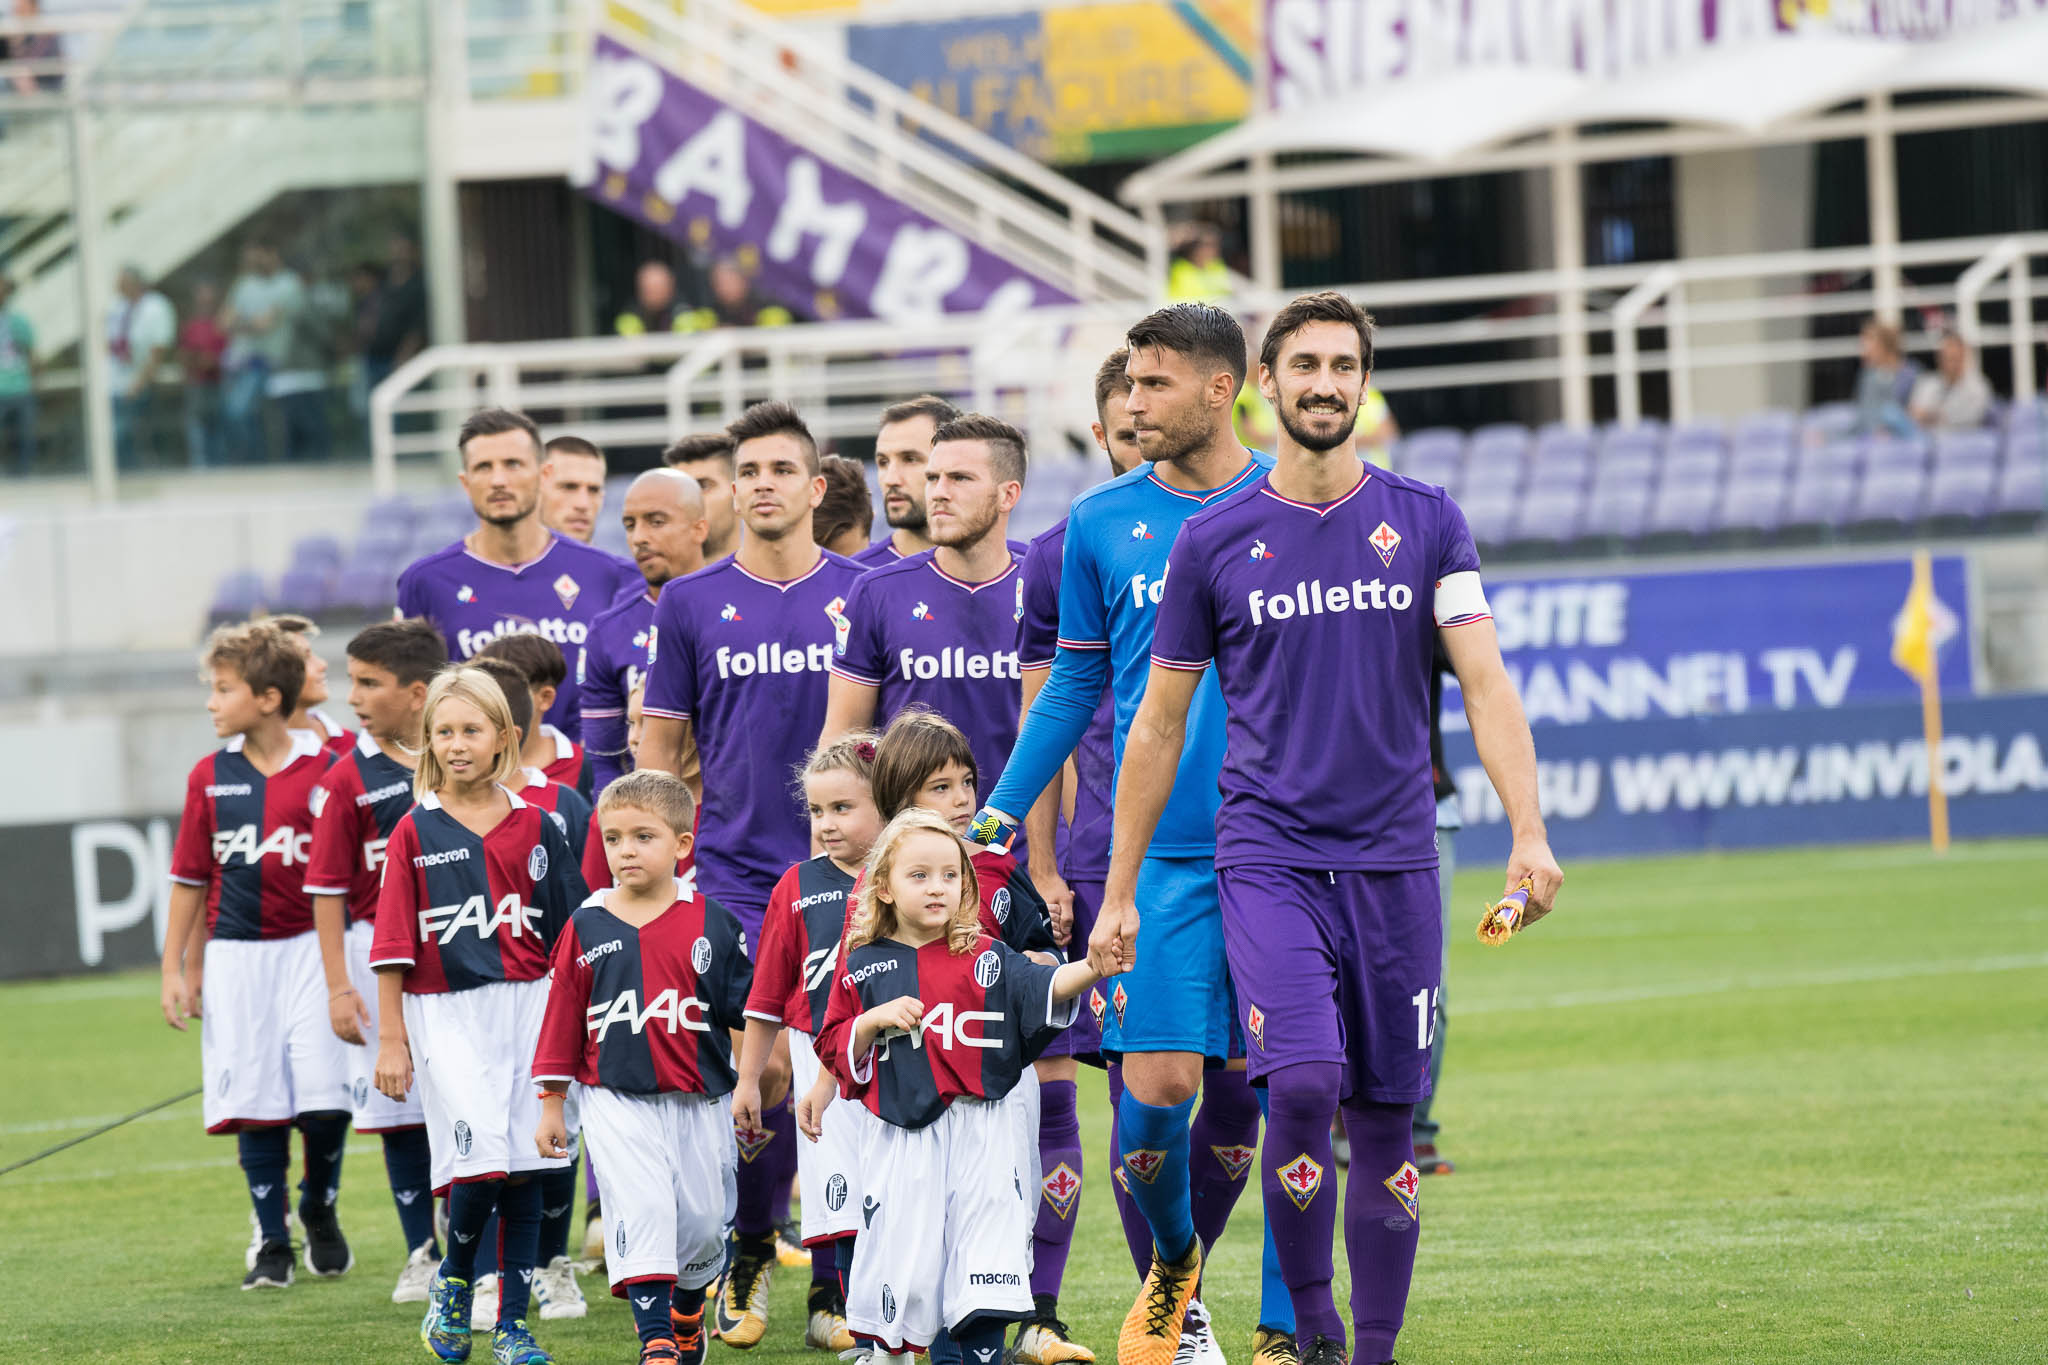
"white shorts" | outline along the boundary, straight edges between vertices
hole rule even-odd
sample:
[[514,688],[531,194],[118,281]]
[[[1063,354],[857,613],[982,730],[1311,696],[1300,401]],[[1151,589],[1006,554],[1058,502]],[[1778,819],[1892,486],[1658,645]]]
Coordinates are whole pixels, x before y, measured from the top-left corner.
[[[799,1134],[797,1147],[802,1216],[801,1238],[806,1245],[860,1232],[862,1199],[859,1176],[859,1156],[867,1125],[876,1121],[865,1107],[835,1094],[825,1111],[817,1143]],[[789,1030],[793,1096],[802,1097],[815,1082],[820,1069],[812,1038],[795,1029]]]
[[565,1167],[568,1158],[541,1158],[534,1140],[542,1111],[531,1069],[548,994],[547,980],[491,983],[460,992],[405,995],[404,1011],[415,1075],[415,1091],[422,1104],[431,1149],[433,1187],[438,1195],[454,1182]]
[[685,1289],[710,1285],[725,1262],[727,1228],[735,1215],[737,1154],[729,1098],[677,1093],[640,1095],[572,1083],[569,1092],[579,1098],[606,1226],[606,1269],[614,1294],[623,1296],[629,1283],[650,1278],[673,1279]]
[[283,940],[209,940],[204,948],[202,1026],[203,1117],[208,1133],[232,1132],[243,1126],[289,1123],[299,1113],[350,1110],[348,1046],[333,1033],[327,1014],[325,975],[314,931]]
[[[1001,1103],[1011,1111],[1016,1125],[1019,1157],[1027,1190],[1041,1189],[1043,1176],[1039,1132],[1042,1116],[1041,1085],[1034,1068],[1026,1065],[1015,1086]],[[1027,1266],[1035,1261],[1035,1247],[1027,1240]],[[1035,1221],[1036,1203],[1032,1206]]]
[[379,1042],[377,1027],[380,1003],[378,975],[368,965],[375,924],[369,921],[357,921],[347,927],[344,945],[348,977],[370,1018],[370,1026],[363,1031],[365,1042],[361,1047],[344,1043],[350,1062],[349,1082],[354,1128],[359,1133],[377,1133],[418,1126],[425,1122],[416,1084],[403,1101],[393,1101],[375,1087],[373,1077]]
[[1029,1250],[1038,1189],[1026,1183],[1025,1161],[1018,1148],[1018,1110],[1010,1103],[960,1099],[927,1129],[907,1130],[877,1121],[870,1127],[863,1152],[864,1202],[873,1212],[858,1241],[848,1288],[846,1318],[851,1331],[881,1340],[892,1351],[927,1348],[942,1325],[951,1330],[975,1314],[1020,1321],[1032,1311]]

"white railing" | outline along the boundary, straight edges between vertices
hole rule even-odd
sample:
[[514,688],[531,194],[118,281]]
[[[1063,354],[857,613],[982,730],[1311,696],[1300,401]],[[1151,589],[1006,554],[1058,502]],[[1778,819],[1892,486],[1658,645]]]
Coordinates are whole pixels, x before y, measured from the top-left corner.
[[[870,437],[882,406],[927,390],[1003,416],[1025,429],[1041,452],[1087,440],[1094,368],[1146,306],[1133,302],[1033,310],[994,322],[972,314],[945,318],[911,329],[878,322],[842,322],[676,335],[431,348],[412,359],[376,390],[371,399],[373,479],[380,494],[394,489],[399,458],[450,452],[453,426],[484,402],[538,410],[602,443],[652,445],[729,422],[749,403],[772,397],[799,403],[821,438]],[[1590,373],[1614,378],[1622,415],[1641,414],[1641,378],[1651,371],[1672,374],[1673,417],[1684,418],[1692,374],[1707,368],[1802,364],[1857,354],[1852,327],[1837,335],[1692,344],[1687,330],[1729,324],[1861,319],[1875,309],[1874,289],[1824,286],[1872,270],[1873,251],[1857,248],[1349,286],[1344,291],[1386,316],[1421,307],[1470,306],[1475,315],[1449,321],[1395,322],[1380,328],[1374,383],[1386,392],[1568,382],[1560,345],[1559,293],[1585,289],[1595,300],[1584,322],[1589,339],[1609,338],[1612,350],[1589,358]],[[2029,255],[2048,255],[2048,234],[1907,244],[1898,249],[1903,266],[1916,272],[1955,268],[1952,279],[1906,287],[1906,310],[1943,309],[1967,318],[1980,345],[2010,349],[2019,397],[2033,392],[2032,347],[2048,335],[2028,314],[2048,290],[2023,268]],[[2008,297],[2013,318],[1994,328],[1975,316],[1975,296],[2001,272],[2017,281]],[[1230,302],[1253,332],[1288,296],[1245,294]],[[1687,285],[1754,282],[1754,297],[1685,300]],[[1495,352],[1490,358],[1431,364],[1428,348],[1478,345]],[[1642,326],[1666,329],[1665,349],[1644,352],[1635,337]],[[1764,293],[1764,286],[1806,276],[1801,292]],[[1910,349],[1932,349],[1934,331],[1908,332]]]

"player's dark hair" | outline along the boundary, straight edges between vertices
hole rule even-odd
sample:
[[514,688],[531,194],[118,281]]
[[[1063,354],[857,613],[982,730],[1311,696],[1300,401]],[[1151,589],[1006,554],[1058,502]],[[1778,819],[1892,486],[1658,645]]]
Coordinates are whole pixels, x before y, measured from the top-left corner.
[[388,671],[403,686],[429,681],[448,661],[445,640],[431,624],[420,617],[373,623],[352,638],[346,648],[347,655],[367,665]]
[[545,442],[544,451],[546,455],[563,453],[594,458],[604,463],[606,457],[602,449],[595,443],[585,438],[571,434],[563,434]]
[[823,547],[849,529],[856,529],[864,541],[871,532],[873,521],[872,499],[860,462],[838,455],[828,455],[821,458],[820,471],[827,483],[823,498],[812,514],[813,541]]
[[458,433],[457,447],[466,468],[467,445],[476,438],[518,431],[524,431],[532,441],[537,463],[542,457],[542,441],[537,424],[524,413],[501,407],[487,407],[472,413],[463,423]]
[[885,426],[922,417],[930,418],[936,428],[961,416],[961,410],[949,401],[936,395],[925,394],[890,405],[882,411],[878,426]]
[[599,795],[594,814],[598,818],[621,809],[642,810],[659,818],[677,835],[692,834],[695,818],[695,802],[686,783],[673,775],[658,769],[640,769],[625,774],[611,781]]
[[960,900],[946,926],[945,935],[950,953],[961,956],[971,950],[981,934],[979,885],[969,848],[947,821],[930,810],[912,806],[893,817],[872,846],[848,919],[847,947],[856,947],[894,935],[901,928],[896,905],[883,898],[902,845],[910,835],[921,832],[944,835],[958,852],[960,871]]
[[301,644],[269,620],[219,626],[209,637],[201,655],[202,681],[212,682],[208,675],[216,666],[227,666],[241,677],[257,697],[274,688],[280,695],[279,717],[287,717],[297,708],[306,678],[306,659]]
[[1336,291],[1321,291],[1300,296],[1288,303],[1274,315],[1263,338],[1260,350],[1260,363],[1270,370],[1276,368],[1286,340],[1307,325],[1319,322],[1332,322],[1352,326],[1358,335],[1362,368],[1369,373],[1374,363],[1374,321],[1368,313],[1351,299]]
[[486,674],[503,692],[511,724],[518,731],[521,744],[533,733],[534,709],[531,687],[521,669],[506,658],[478,656],[472,658],[469,667]]
[[562,650],[547,638],[531,631],[516,631],[496,638],[475,653],[474,658],[503,660],[517,668],[530,687],[561,687],[567,676],[567,664]]
[[726,435],[732,440],[736,459],[738,447],[749,441],[776,435],[785,435],[795,440],[803,452],[807,469],[814,476],[819,473],[820,459],[816,442],[810,430],[795,407],[778,399],[754,404],[726,428]]
[[662,462],[672,469],[704,459],[717,458],[723,461],[729,474],[733,469],[735,442],[724,432],[694,434],[682,437],[663,451]]
[[1095,406],[1098,418],[1107,428],[1106,406],[1112,397],[1129,393],[1133,387],[1127,373],[1127,367],[1130,353],[1128,346],[1120,346],[1109,354],[1098,369],[1094,382]]
[[972,440],[982,442],[988,450],[992,469],[998,482],[1023,482],[1026,472],[1026,438],[1021,431],[996,417],[970,412],[938,426],[934,435],[934,446],[941,442]]
[[878,810],[888,820],[914,806],[916,796],[933,774],[952,762],[962,765],[979,790],[978,767],[965,734],[944,717],[922,705],[910,705],[898,713],[887,728],[877,746],[871,785]]
[[1156,349],[1173,352],[1199,365],[1227,370],[1240,387],[1245,377],[1247,348],[1243,332],[1234,315],[1209,303],[1185,301],[1157,310],[1133,326],[1125,336],[1129,350]]

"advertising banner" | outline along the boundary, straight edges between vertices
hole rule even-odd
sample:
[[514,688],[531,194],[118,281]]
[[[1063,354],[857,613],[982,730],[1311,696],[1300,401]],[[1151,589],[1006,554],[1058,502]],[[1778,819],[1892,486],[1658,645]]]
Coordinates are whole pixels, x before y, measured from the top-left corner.
[[1024,153],[1048,162],[1065,164],[1162,156],[1238,122],[1250,113],[1254,16],[1250,0],[1185,0],[1181,3],[1117,3],[1050,7],[944,21],[850,25],[846,32],[851,59]]
[[879,189],[821,159],[612,39],[600,36],[593,59],[589,91],[591,128],[576,179],[588,194],[666,235],[704,251],[736,253],[747,265],[761,291],[810,318],[876,317],[910,326],[945,313],[1011,309],[1072,301],[1069,295],[976,245]]
[[[1919,685],[1890,661],[1891,634],[1912,579],[1911,559],[1903,557],[1809,564],[1489,581],[1487,590],[1505,660],[1535,727],[1836,707],[1870,701],[1917,698]],[[1959,697],[1974,690],[1975,631],[1967,564],[1963,556],[1936,556],[1932,562],[1935,599],[1957,630],[1939,657],[1943,693]],[[1453,685],[1445,698],[1445,731],[1464,728],[1461,703]]]
[[[1539,789],[1552,844],[1560,859],[1791,845],[1926,840],[1928,832],[1928,757],[1919,705],[1900,703],[1552,728],[1538,732]],[[2048,695],[1961,699],[1945,704],[1940,760],[1955,838],[2048,835]],[[1511,840],[1499,803],[1466,735],[1446,735],[1446,760],[1457,782],[1465,829],[1457,836],[1460,865],[1505,860]]]
[[1597,80],[1622,77],[1714,47],[1816,33],[1903,40],[1930,40],[2048,9],[2048,0],[1266,0],[1265,14],[1270,102],[1273,108],[1296,108],[1394,82],[1429,79],[1466,67],[1521,66],[1576,72]]
[[8,892],[0,897],[0,979],[15,979],[150,965],[158,962],[168,912],[170,859],[178,818],[170,816],[0,827],[0,867],[7,868]]

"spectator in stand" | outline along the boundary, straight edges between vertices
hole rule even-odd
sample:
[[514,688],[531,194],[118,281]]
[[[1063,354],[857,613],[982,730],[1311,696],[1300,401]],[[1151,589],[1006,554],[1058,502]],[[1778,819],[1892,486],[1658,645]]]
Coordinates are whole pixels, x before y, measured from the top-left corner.
[[826,483],[824,496],[812,514],[813,540],[823,550],[849,557],[868,548],[873,518],[872,500],[862,465],[857,461],[836,454],[821,457],[821,473]]
[[616,317],[614,324],[615,335],[631,337],[663,332],[690,330],[682,326],[682,313],[676,301],[676,282],[673,270],[664,262],[651,260],[642,263],[635,272],[634,303]]
[[1856,432],[1870,435],[1881,431],[1899,435],[1911,435],[1916,429],[1905,408],[1919,370],[1905,358],[1899,327],[1874,317],[1864,323],[1860,336],[1861,366],[1854,395],[1857,414]]
[[189,465],[200,468],[222,463],[221,398],[222,358],[229,341],[219,322],[219,290],[212,281],[200,281],[193,286],[187,316],[178,335],[178,355],[183,374],[183,418]]
[[231,287],[222,321],[230,340],[224,357],[223,418],[229,459],[243,463],[268,458],[267,413],[271,379],[291,367],[294,327],[305,306],[304,288],[298,276],[284,267],[275,246],[258,240],[243,248],[242,273]]
[[1913,387],[1908,408],[1910,418],[1929,431],[1952,431],[1978,429],[1986,423],[1992,400],[1991,388],[1977,365],[1973,348],[1955,331],[1943,333],[1935,372],[1922,375]]
[[0,457],[4,457],[8,472],[22,475],[33,471],[36,453],[37,408],[35,386],[34,330],[26,317],[12,306],[13,280],[0,272]]
[[[63,59],[62,40],[58,33],[51,31],[34,31],[34,25],[43,18],[40,0],[13,0],[11,16],[15,24],[30,31],[0,41],[0,58],[12,62],[57,62]],[[15,94],[28,95],[54,93],[62,88],[63,76],[56,72],[33,73],[22,71],[12,75],[10,84]]]
[[1220,230],[1210,222],[1196,222],[1186,226],[1173,251],[1169,270],[1168,291],[1170,300],[1212,302],[1228,297],[1231,291],[1229,270],[1222,258]]
[[284,458],[296,460],[326,460],[332,454],[332,433],[328,407],[330,373],[345,347],[350,304],[346,287],[332,280],[304,279],[291,320],[290,344],[285,353],[285,368],[272,375],[266,389],[282,420]]
[[363,375],[366,393],[425,347],[427,336],[427,303],[418,244],[406,233],[394,233],[387,244],[387,259],[380,286],[372,292],[369,308],[371,319],[362,341]]
[[160,454],[159,428],[153,393],[154,382],[176,343],[177,319],[172,304],[159,292],[150,288],[139,267],[125,266],[117,278],[117,297],[109,311],[107,323],[116,460],[121,468],[138,468],[138,440],[154,457]]
[[787,308],[761,300],[753,291],[750,280],[735,258],[727,256],[718,258],[709,271],[710,303],[682,315],[677,321],[676,330],[690,332],[709,330],[718,327],[769,327],[790,325],[795,319]]

